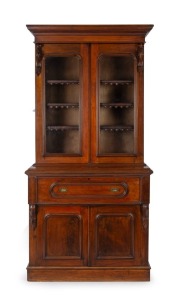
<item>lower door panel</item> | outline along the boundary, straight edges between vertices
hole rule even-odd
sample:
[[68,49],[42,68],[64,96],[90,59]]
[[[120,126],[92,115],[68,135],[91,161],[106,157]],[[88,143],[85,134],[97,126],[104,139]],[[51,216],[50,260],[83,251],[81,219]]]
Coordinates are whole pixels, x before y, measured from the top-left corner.
[[101,206],[91,208],[90,215],[91,236],[90,239],[90,261],[92,266],[114,266],[118,267],[138,265],[140,262],[140,247],[141,241],[140,206],[113,206],[99,207]]
[[87,215],[88,217],[88,209],[84,207],[76,206],[71,207],[69,206],[40,206],[38,209],[38,225],[37,232],[38,230],[37,238],[38,236],[37,249],[38,261],[39,265],[62,266],[82,266],[87,264],[88,238],[87,234],[88,222]]

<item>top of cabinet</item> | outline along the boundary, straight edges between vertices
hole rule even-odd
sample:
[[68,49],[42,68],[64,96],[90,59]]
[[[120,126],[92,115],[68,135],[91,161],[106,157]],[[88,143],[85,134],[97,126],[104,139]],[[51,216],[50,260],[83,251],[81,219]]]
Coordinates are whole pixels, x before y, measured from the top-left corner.
[[81,42],[86,43],[144,43],[145,37],[153,27],[153,25],[148,25],[143,25],[27,25],[28,30],[34,35],[35,39],[35,43],[64,43],[68,42],[73,43]]

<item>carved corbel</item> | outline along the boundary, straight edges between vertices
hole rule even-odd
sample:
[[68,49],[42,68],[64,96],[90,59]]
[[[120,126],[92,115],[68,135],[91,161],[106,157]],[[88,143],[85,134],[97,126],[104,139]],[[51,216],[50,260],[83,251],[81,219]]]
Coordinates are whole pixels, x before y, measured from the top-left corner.
[[37,76],[40,75],[42,67],[42,62],[43,54],[42,47],[43,49],[43,44],[36,44],[36,63],[35,61],[36,65],[35,66],[36,70],[36,74]]
[[137,50],[137,68],[138,72],[143,72],[144,66],[144,44],[139,44]]
[[149,220],[149,205],[145,204],[142,204],[141,207],[142,223],[143,228],[146,232],[148,230]]
[[31,204],[29,208],[30,223],[34,231],[36,229],[37,223],[37,206],[32,204]]

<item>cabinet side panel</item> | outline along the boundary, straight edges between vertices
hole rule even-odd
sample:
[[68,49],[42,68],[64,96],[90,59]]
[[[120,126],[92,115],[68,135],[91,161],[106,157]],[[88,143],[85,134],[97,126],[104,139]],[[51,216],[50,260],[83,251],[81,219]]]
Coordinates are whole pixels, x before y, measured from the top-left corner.
[[141,184],[141,202],[147,204],[149,204],[150,200],[150,176],[147,176],[143,177],[141,181],[142,181]]
[[149,241],[149,206],[148,204],[144,204],[140,206],[141,216],[141,255],[142,265],[148,265],[149,251],[148,243]]
[[28,202],[29,204],[34,203],[38,202],[37,201],[37,181],[35,177],[28,177]]

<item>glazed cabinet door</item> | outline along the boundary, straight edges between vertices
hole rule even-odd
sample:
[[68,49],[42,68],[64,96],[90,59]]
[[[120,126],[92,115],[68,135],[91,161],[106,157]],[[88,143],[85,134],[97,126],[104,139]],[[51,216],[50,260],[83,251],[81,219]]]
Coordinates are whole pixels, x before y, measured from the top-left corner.
[[133,266],[141,264],[142,260],[141,247],[142,235],[140,211],[140,206],[107,206],[105,207],[99,206],[91,209],[90,218],[91,229],[91,233],[90,242],[91,240],[90,250],[91,266],[114,266],[118,267]]
[[97,44],[92,46],[91,51],[91,65],[93,66],[91,75],[92,81],[92,142],[92,160],[95,162],[107,162],[111,163],[130,162],[142,162],[143,158],[143,71],[143,67],[140,72],[138,66],[140,54],[139,47],[135,44]]
[[37,44],[35,49],[40,49],[38,54],[42,55],[42,64],[41,73],[37,72],[36,78],[37,98],[36,116],[37,124],[36,128],[37,162],[65,162],[63,163],[71,162],[87,162],[89,149],[88,144],[89,137],[88,106],[88,86],[89,82],[88,74],[89,62],[88,45],[80,44],[44,44],[39,48]]
[[[82,266],[87,264],[88,246],[88,238],[86,228],[88,228],[87,209],[79,206],[73,206],[75,207],[67,206],[62,207],[58,206],[39,206],[37,216],[37,228],[33,230],[30,236],[31,242],[32,248],[31,246],[32,251],[35,251],[33,257],[36,257],[36,264],[42,266]],[[36,233],[37,241],[33,239]]]

